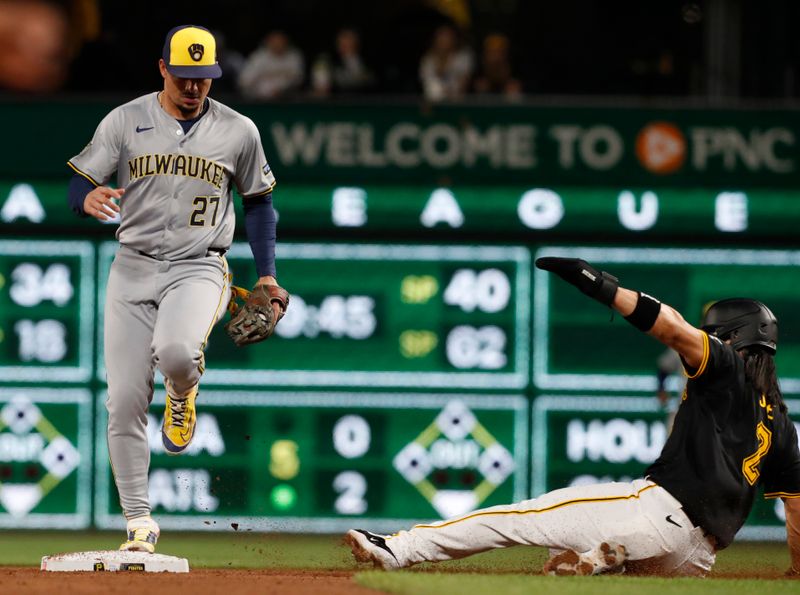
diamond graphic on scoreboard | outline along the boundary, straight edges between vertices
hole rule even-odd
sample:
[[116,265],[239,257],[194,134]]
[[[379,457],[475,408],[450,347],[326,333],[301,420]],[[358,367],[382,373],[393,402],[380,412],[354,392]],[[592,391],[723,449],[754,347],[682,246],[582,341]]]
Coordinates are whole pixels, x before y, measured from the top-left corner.
[[412,442],[402,449],[395,457],[393,463],[396,470],[410,483],[415,484],[425,479],[432,469],[428,450],[416,442]]
[[5,425],[9,427],[14,434],[26,434],[39,422],[41,415],[40,411],[36,405],[24,397],[17,396],[5,405],[0,413],[0,417]]
[[450,401],[436,419],[437,425],[441,431],[449,440],[454,441],[462,440],[471,433],[477,422],[476,418],[463,402],[459,401]]
[[62,479],[71,473],[78,465],[80,461],[80,456],[77,450],[67,439],[62,436],[58,436],[49,443],[40,456],[40,462],[48,472],[59,479]]
[[432,504],[442,518],[450,518],[464,514],[477,508],[479,503],[478,496],[474,491],[458,490],[440,490],[433,496]]
[[478,507],[514,471],[515,465],[512,454],[491,435],[465,403],[459,400],[453,400],[448,402],[433,422],[395,456],[393,462],[395,469],[425,497],[443,519],[466,513]]
[[5,484],[0,487],[0,505],[8,511],[12,516],[19,517],[24,516],[37,505],[43,496],[41,488],[38,484]]
[[502,483],[514,470],[514,464],[513,457],[507,449],[498,443],[494,443],[481,454],[478,469],[488,481],[498,485]]
[[[23,517],[32,511],[40,501],[77,468],[80,462],[80,454],[75,447],[42,413],[39,407],[26,397],[19,395],[12,398],[0,411],[0,443],[3,447],[0,451],[0,462],[8,472],[3,474],[0,486],[0,514],[4,511],[14,517]],[[31,478],[42,477],[37,483],[30,483]]]

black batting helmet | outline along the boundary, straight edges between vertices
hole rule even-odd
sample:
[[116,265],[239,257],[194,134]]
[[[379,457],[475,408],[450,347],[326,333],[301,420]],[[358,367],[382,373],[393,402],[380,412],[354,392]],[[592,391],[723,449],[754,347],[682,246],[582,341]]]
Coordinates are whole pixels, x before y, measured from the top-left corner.
[[732,298],[719,301],[710,306],[703,318],[702,329],[724,341],[729,340],[732,347],[737,350],[754,345],[762,346],[770,353],[774,355],[777,347],[778,333],[777,319],[768,307],[760,301],[746,298]]

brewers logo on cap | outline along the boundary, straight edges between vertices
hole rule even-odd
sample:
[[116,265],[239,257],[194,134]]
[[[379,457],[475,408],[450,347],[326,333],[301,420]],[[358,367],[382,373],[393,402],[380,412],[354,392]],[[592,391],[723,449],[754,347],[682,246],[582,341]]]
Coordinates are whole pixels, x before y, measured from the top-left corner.
[[193,25],[184,25],[171,29],[166,37],[163,52],[163,58],[168,72],[177,77],[184,78],[219,78],[222,74],[221,69],[217,61],[216,48],[216,42],[210,31],[202,27]]
[[199,62],[202,58],[204,53],[204,48],[202,44],[196,43],[189,46],[189,52],[191,57],[195,62]]

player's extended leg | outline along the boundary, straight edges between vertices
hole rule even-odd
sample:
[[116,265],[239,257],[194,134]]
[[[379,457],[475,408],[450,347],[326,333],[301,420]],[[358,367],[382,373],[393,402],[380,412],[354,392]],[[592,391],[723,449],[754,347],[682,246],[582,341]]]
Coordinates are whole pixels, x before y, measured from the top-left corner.
[[162,438],[167,454],[179,454],[184,452],[193,437],[196,417],[195,408],[199,380],[204,370],[204,349],[212,328],[219,321],[226,311],[230,290],[227,275],[227,265],[224,258],[217,256],[171,263],[169,283],[163,287],[153,339],[153,349],[155,361],[165,378],[167,391],[164,423],[162,429]]
[[[603,552],[595,549],[605,543],[624,546],[632,559],[651,559],[666,556],[688,544],[692,528],[676,501],[662,489],[643,479],[628,483],[610,483],[561,489],[509,506],[498,506],[478,511],[453,519],[428,525],[420,525],[388,537],[348,534],[348,540],[357,558],[367,553],[384,568],[404,567],[425,561],[439,561],[463,557],[492,549],[517,545],[534,545],[602,556]],[[670,513],[684,528],[675,527],[664,519]]]
[[148,408],[153,392],[152,332],[155,321],[155,300],[153,280],[156,265],[155,261],[123,249],[116,257],[112,265],[106,291],[104,311],[104,354],[108,388],[106,407],[108,412],[107,436],[110,460],[124,515],[128,520],[128,540],[122,547],[153,552],[158,534],[158,526],[149,518],[148,477],[150,454],[146,429]]

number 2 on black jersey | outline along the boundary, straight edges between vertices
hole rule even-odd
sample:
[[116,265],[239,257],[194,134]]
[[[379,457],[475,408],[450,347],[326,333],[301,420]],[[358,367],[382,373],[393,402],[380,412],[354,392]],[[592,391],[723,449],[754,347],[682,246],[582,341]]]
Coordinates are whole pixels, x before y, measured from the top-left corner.
[[216,220],[220,197],[218,196],[196,196],[193,201],[193,205],[196,207],[190,217],[189,225],[194,227],[197,226],[204,226],[206,223],[205,213],[213,204],[213,212],[210,223],[212,227],[216,225]]
[[745,478],[751,486],[756,483],[760,475],[758,467],[761,460],[768,452],[771,446],[772,438],[772,432],[761,422],[759,422],[756,429],[756,435],[759,441],[759,445],[756,452],[744,459],[742,465],[742,470]]

